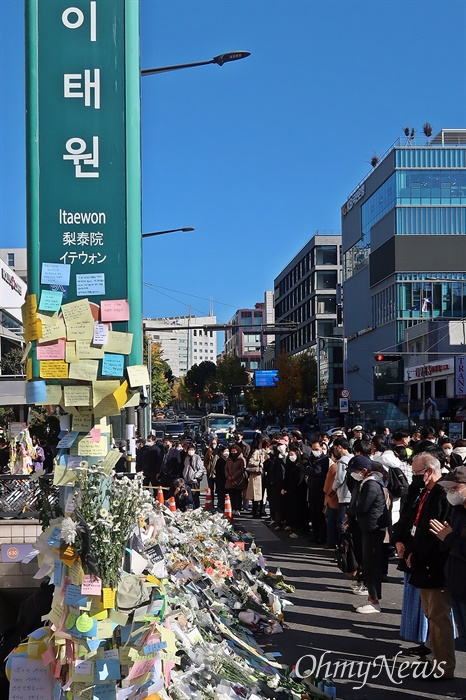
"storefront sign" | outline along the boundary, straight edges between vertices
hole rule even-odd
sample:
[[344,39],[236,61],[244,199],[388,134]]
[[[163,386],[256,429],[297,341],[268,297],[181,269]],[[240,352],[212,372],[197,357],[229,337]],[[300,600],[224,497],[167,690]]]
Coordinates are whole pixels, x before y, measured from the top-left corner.
[[460,399],[466,398],[466,355],[461,355],[455,357],[455,398]]
[[365,194],[365,183],[363,183],[348,199],[346,203],[342,206],[342,215],[344,218],[347,214],[353,207]]
[[448,359],[405,368],[404,373],[404,381],[413,381],[427,377],[448,374],[452,374],[454,370],[454,362],[453,358],[448,358]]

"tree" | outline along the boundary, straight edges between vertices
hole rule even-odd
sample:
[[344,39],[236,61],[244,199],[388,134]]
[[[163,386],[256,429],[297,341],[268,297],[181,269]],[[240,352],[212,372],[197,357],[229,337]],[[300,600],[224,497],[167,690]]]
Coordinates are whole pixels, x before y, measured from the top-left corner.
[[217,366],[212,362],[208,361],[204,361],[199,364],[194,364],[185,376],[185,387],[190,392],[192,399],[200,398],[202,402],[205,398],[206,391],[211,390],[216,380]]
[[[171,388],[165,373],[168,366],[164,359],[163,361],[161,344],[157,342],[152,342],[150,346],[151,348],[151,360],[152,380],[151,384],[152,394],[152,410],[163,407],[170,401]],[[144,362],[148,365],[148,348],[145,343],[144,352]]]
[[228,396],[230,407],[238,403],[238,398],[242,388],[246,387],[249,381],[249,376],[247,371],[242,364],[239,358],[235,355],[227,355],[220,360],[217,366],[217,381],[219,389]]
[[301,395],[301,401],[303,405],[309,408],[312,408],[313,398],[317,398],[317,363],[315,355],[312,351],[308,351],[299,355],[296,359],[301,375],[302,388]]
[[20,375],[24,374],[24,364],[22,360],[23,351],[19,348],[13,347],[2,356],[0,363],[1,373],[7,375]]

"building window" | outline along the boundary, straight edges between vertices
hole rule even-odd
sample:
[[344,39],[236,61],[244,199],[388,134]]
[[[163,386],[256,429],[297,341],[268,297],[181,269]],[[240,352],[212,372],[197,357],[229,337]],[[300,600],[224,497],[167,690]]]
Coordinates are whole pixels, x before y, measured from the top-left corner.
[[323,246],[316,246],[315,251],[315,265],[337,265],[337,246],[331,245],[327,245]]
[[326,296],[322,295],[316,297],[316,302],[317,314],[336,314],[336,296]]
[[333,271],[320,271],[316,273],[316,289],[336,289],[337,281],[337,270]]
[[8,262],[7,263],[9,267],[13,268],[15,265],[15,254],[13,253],[9,253],[7,254],[7,258]]
[[447,380],[445,379],[435,380],[435,397],[438,398],[446,398],[447,394]]
[[335,326],[335,321],[325,321],[319,320],[317,323],[317,337],[333,337],[333,333]]
[[196,328],[193,332],[193,335],[196,336],[197,336],[197,332]]

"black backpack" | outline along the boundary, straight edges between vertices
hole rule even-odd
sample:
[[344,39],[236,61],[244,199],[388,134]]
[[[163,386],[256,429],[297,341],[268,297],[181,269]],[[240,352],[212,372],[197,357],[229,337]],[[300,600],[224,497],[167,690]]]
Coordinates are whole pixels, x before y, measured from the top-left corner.
[[406,477],[400,468],[396,467],[389,467],[388,474],[387,488],[392,498],[397,499],[406,497],[408,491],[409,485]]

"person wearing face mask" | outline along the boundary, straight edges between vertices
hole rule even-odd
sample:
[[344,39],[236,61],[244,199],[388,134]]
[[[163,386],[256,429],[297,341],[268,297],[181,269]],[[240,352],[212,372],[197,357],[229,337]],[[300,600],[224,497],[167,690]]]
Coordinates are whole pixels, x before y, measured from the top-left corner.
[[323,488],[329,467],[329,458],[323,453],[321,441],[316,440],[311,443],[310,451],[311,451],[309,463],[305,470],[305,475],[308,492],[309,513],[312,530],[310,542],[314,542],[317,544],[322,544],[326,542],[326,521],[324,513],[324,500],[325,496]]
[[359,483],[359,487],[356,491],[355,514],[361,537],[361,562],[363,579],[368,592],[368,600],[366,604],[357,608],[356,612],[366,614],[381,612],[380,603],[384,565],[383,556],[383,543],[391,523],[389,509],[387,505],[389,501],[383,482],[385,472],[383,466],[361,455],[354,460],[367,460],[366,465],[360,469],[359,461],[355,470],[350,470],[350,477]]
[[261,518],[263,514],[263,486],[262,482],[266,464],[269,458],[268,448],[271,442],[267,439],[264,439],[260,447],[255,450],[250,456],[246,469],[248,476],[248,481],[245,498],[252,501],[252,518]]
[[445,473],[462,465],[463,461],[460,454],[454,452],[453,448],[453,444],[450,438],[446,437],[440,440],[439,439],[439,444],[443,451],[445,455],[444,471]]
[[466,466],[460,466],[443,478],[439,483],[445,490],[448,501],[452,507],[449,523],[434,519],[430,521],[430,530],[448,549],[448,556],[445,567],[446,584],[450,593],[455,622],[458,632],[458,649],[466,652]]
[[183,471],[183,478],[193,492],[194,507],[198,508],[200,504],[200,500],[199,489],[201,481],[206,472],[202,458],[196,453],[194,443],[189,443],[187,447],[187,456],[185,457]]
[[224,512],[225,498],[226,489],[225,484],[226,481],[225,468],[226,463],[229,456],[229,448],[225,445],[220,445],[218,448],[218,455],[216,463],[215,476],[215,487],[217,499],[217,510],[222,513]]
[[284,497],[281,493],[285,471],[285,465],[287,454],[287,447],[284,441],[278,439],[275,444],[272,444],[273,451],[268,461],[267,478],[267,492],[270,509],[270,515],[274,529],[277,531],[282,528]]
[[216,474],[216,465],[219,456],[218,441],[217,437],[215,437],[210,440],[209,446],[204,455],[204,466],[206,470],[208,486],[210,488],[212,499],[212,508],[214,508],[214,498]]
[[226,461],[225,470],[225,474],[226,480],[225,487],[230,496],[232,510],[234,515],[240,515],[242,500],[242,490],[247,486],[246,469],[246,461],[238,444],[234,443],[230,448],[230,454]]
[[173,446],[173,441],[168,438],[164,438],[163,443],[164,455],[163,455],[161,471],[159,477],[162,486],[169,487],[172,485],[173,481],[180,478],[183,470],[182,460],[180,451]]
[[285,530],[289,532],[292,539],[296,538],[307,533],[309,526],[309,516],[307,502],[306,498],[307,494],[307,488],[304,476],[304,466],[299,448],[290,444],[287,458],[285,464],[285,473],[281,493],[285,498],[285,513],[286,525]]
[[433,454],[423,453],[415,457],[412,464],[413,478],[410,489],[420,487],[420,492],[410,508],[403,508],[400,519],[394,528],[393,535],[398,556],[405,560],[410,573],[409,583],[418,588],[424,613],[429,622],[429,633],[433,659],[432,666],[435,675],[428,675],[429,680],[453,678],[455,667],[455,654],[450,595],[446,586],[444,569],[448,552],[438,537],[431,531],[430,524],[433,520],[443,523],[450,520],[451,506],[446,496],[446,491],[439,483],[442,475],[440,462]]
[[333,490],[333,486],[338,468],[338,457],[333,447],[328,450],[329,468],[323,487],[324,497],[324,502],[327,531],[327,547],[334,550],[337,545],[339,533],[338,526],[338,494]]
[[466,464],[466,440],[462,439],[459,439],[454,442],[453,447],[453,453],[461,458],[462,462],[462,464]]

